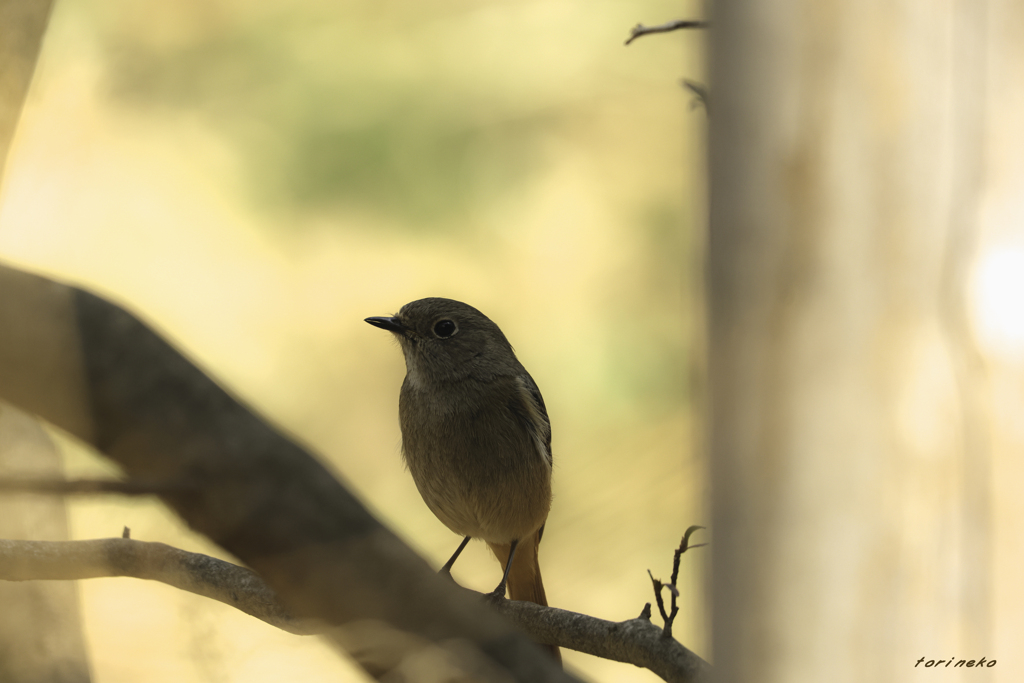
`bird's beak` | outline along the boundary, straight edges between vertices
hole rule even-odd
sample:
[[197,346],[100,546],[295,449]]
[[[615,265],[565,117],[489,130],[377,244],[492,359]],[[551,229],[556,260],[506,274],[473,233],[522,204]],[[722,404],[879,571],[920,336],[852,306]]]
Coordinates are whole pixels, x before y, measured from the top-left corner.
[[407,328],[395,317],[368,317],[364,321],[372,325],[389,331],[404,336]]

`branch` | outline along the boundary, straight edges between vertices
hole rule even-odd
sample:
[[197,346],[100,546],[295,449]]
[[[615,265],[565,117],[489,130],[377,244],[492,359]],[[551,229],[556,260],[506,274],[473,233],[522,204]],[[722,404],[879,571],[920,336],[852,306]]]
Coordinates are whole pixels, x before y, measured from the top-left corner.
[[[121,576],[158,581],[226,604],[293,634],[306,635],[326,632],[323,622],[296,620],[279,602],[276,594],[256,573],[223,560],[174,548],[161,543],[150,543],[124,538],[57,542],[0,540],[0,580],[66,580]],[[662,630],[643,618],[612,622],[564,610],[519,601],[503,600],[493,604],[495,609],[537,642],[564,647],[595,656],[647,668],[665,680],[675,683],[695,683],[708,680],[711,668],[708,663],[673,639],[664,637]],[[463,588],[464,593],[480,602],[482,595]]]
[[655,26],[645,26],[639,23],[631,30],[630,37],[623,43],[627,46],[636,39],[642,36],[657,33],[664,33],[677,30],[694,28],[701,29],[710,28],[710,22],[698,20],[678,20]]
[[70,541],[34,541],[0,540],[0,580],[16,581],[39,580],[72,580],[105,577],[129,577],[156,581],[227,604],[278,628],[297,635],[309,635],[317,632],[310,623],[295,619],[281,606],[275,593],[251,570],[206,555],[184,551],[161,543],[144,542],[125,538]]
[[646,668],[670,683],[696,683],[710,680],[712,668],[710,664],[674,639],[665,637],[663,630],[642,617],[616,622],[609,621],[552,607],[543,607],[530,602],[506,600],[496,603],[496,609],[539,643],[556,645],[606,659],[627,663]]

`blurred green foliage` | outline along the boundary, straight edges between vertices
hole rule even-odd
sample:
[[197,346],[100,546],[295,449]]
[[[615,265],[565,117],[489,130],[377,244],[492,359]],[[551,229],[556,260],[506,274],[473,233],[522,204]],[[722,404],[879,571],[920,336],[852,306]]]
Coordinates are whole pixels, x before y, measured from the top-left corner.
[[[212,31],[198,20],[170,41],[153,39],[150,33],[131,31],[128,22],[112,22],[105,42],[110,95],[135,106],[166,107],[192,111],[233,141],[244,160],[250,200],[265,210],[280,212],[325,212],[341,206],[375,212],[394,219],[386,224],[411,230],[436,230],[461,225],[460,216],[517,189],[541,161],[537,142],[559,115],[549,110],[479,116],[490,93],[449,86],[443,77],[433,81],[418,80],[388,64],[387,45],[352,38],[359,28],[370,32],[374,28],[338,8],[301,15],[275,12],[232,16]],[[331,45],[310,46],[307,41],[320,25]],[[309,59],[310,49],[322,58]]]

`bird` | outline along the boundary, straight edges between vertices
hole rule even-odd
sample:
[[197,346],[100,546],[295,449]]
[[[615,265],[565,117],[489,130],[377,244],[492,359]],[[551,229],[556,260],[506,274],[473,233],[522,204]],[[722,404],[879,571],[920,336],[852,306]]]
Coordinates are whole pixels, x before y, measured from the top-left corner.
[[[552,501],[552,473],[551,428],[545,404],[537,384],[516,357],[514,350],[499,326],[474,307],[452,299],[433,297],[409,302],[393,316],[365,318],[365,322],[392,333],[400,345],[407,366],[400,393],[399,408],[403,458],[426,505],[442,523],[464,539],[439,572],[449,576],[453,565],[472,537],[484,540],[504,568],[500,583],[487,597],[503,600],[507,590],[510,598],[548,605],[537,555]],[[561,656],[556,646],[547,646],[558,662]]]

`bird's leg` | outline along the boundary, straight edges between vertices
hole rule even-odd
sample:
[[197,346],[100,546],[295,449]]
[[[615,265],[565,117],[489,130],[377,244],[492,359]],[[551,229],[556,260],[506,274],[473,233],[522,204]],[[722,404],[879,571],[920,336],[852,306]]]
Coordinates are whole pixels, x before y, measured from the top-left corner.
[[446,575],[451,579],[451,569],[455,562],[470,540],[471,536],[466,536],[451,557],[439,571],[438,574]]
[[514,557],[519,539],[511,541],[509,555],[501,581],[497,587],[490,593],[485,596],[489,598],[499,600],[505,598],[506,592],[506,586],[507,580]]

